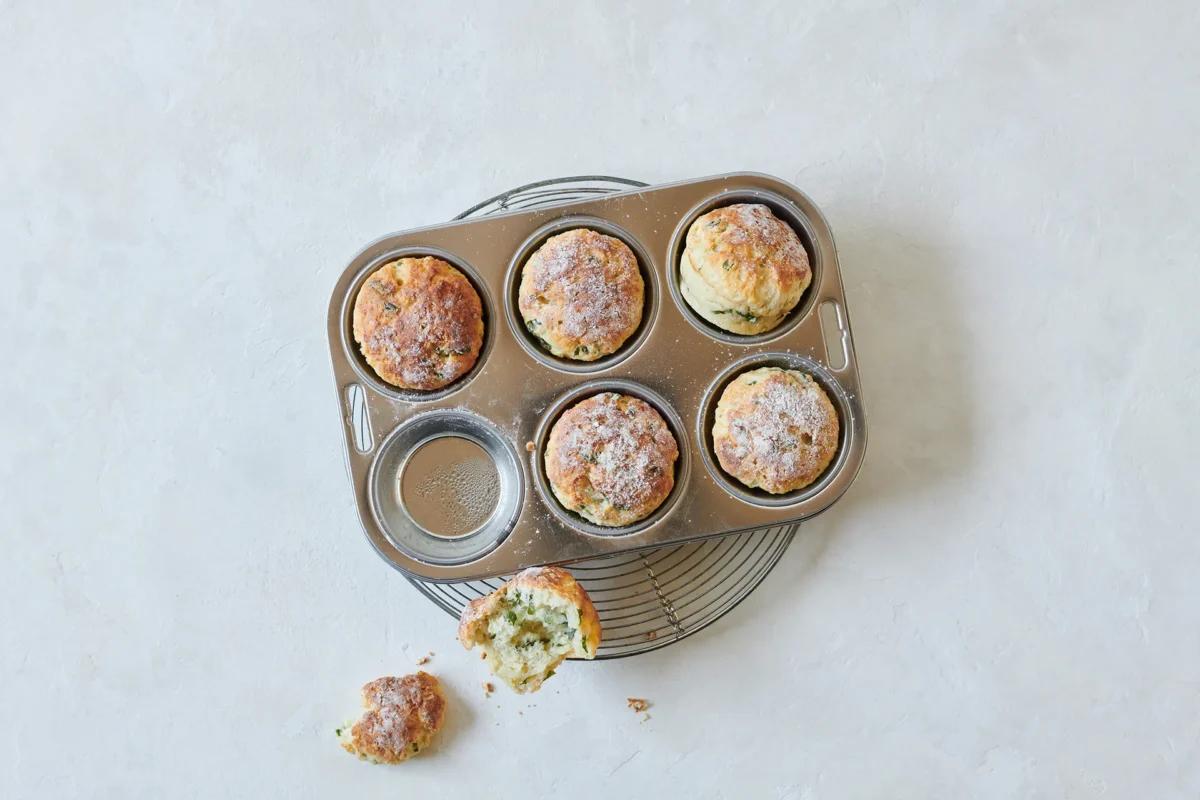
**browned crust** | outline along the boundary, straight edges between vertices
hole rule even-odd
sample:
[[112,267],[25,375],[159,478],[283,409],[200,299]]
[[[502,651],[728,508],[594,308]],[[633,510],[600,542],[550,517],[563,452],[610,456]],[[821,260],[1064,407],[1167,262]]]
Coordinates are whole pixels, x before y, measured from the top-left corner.
[[419,672],[401,677],[383,677],[367,683],[362,689],[365,712],[352,727],[343,747],[349,752],[383,763],[397,764],[426,748],[445,720],[446,701],[438,679],[429,673]]
[[353,334],[367,362],[384,381],[401,388],[425,391],[440,389],[467,373],[477,361],[483,343],[484,327],[481,301],[474,287],[460,271],[440,258],[401,258],[382,266],[368,277],[356,297],[353,315]]
[[812,274],[808,254],[794,229],[774,215],[768,206],[744,202],[716,209],[701,216],[688,228],[686,248],[680,263],[681,291],[686,302],[704,318],[721,328],[743,334],[761,333],[777,326],[798,303],[811,282]]
[[534,252],[522,267],[518,305],[527,328],[557,355],[575,360],[590,361],[614,352],[635,332],[641,321],[644,302],[644,283],[633,251],[622,240],[581,227],[551,237]]
[[[704,276],[710,266],[714,275],[729,272],[757,283],[762,281],[764,274],[772,275],[780,286],[808,285],[812,277],[807,253],[794,230],[770,211],[769,207],[759,204],[736,204],[715,209],[699,217],[690,227],[686,238],[689,257]],[[722,266],[727,259],[731,262],[728,271]],[[759,224],[747,224],[747,219],[754,219]]]
[[[836,410],[822,387],[810,376],[802,372],[768,367],[745,372],[727,386],[718,402],[712,434],[715,453],[722,469],[747,486],[760,488],[770,493],[781,494],[808,486],[823,473],[837,453],[840,425]],[[783,412],[766,398],[782,395],[806,401]]]
[[574,578],[568,570],[557,567],[548,566],[528,568],[519,573],[512,579],[491,593],[468,603],[461,616],[457,637],[466,649],[470,649],[477,643],[479,634],[486,635],[488,619],[500,608],[504,596],[512,589],[521,590],[544,589],[567,599],[580,610],[580,630],[588,643],[587,652],[573,655],[593,658],[601,642],[602,632],[599,616],[587,592]]
[[497,612],[501,605],[503,596],[508,584],[506,584],[489,594],[473,600],[468,603],[461,614],[457,634],[459,640],[465,649],[471,649],[478,641],[477,637],[481,632],[486,635],[487,620]]
[[[565,507],[600,525],[618,526],[631,524],[649,515],[666,499],[674,485],[674,464],[680,453],[672,431],[657,410],[639,398],[606,391],[584,400],[566,410],[555,423],[547,442],[545,457],[546,474],[554,494]],[[611,453],[624,456],[605,459]]]

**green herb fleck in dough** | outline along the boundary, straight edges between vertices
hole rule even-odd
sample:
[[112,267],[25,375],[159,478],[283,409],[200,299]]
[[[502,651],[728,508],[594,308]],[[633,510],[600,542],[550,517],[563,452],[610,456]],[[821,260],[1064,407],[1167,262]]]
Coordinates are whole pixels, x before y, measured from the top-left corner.
[[385,302],[384,307],[386,311],[393,312],[397,311],[398,307],[394,304],[390,302]]

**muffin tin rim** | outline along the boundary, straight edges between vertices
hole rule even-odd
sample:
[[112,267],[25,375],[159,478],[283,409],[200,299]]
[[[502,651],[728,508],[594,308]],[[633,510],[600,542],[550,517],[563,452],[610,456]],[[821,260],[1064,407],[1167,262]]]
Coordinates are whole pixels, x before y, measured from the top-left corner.
[[[572,375],[592,375],[614,368],[641,350],[656,326],[662,304],[659,277],[649,250],[631,233],[617,223],[594,215],[570,214],[553,219],[539,226],[523,239],[508,261],[502,283],[504,312],[510,331],[520,347],[529,355],[548,369]],[[554,355],[531,339],[532,334],[526,329],[518,302],[519,287],[524,267],[531,256],[552,236],[578,229],[587,229],[616,238],[626,245],[633,253],[643,280],[642,318],[634,332],[613,352],[593,361],[575,360]]]
[[[666,520],[678,504],[689,482],[691,473],[690,445],[683,419],[666,398],[638,381],[622,378],[597,378],[574,386],[559,394],[539,415],[532,442],[535,448],[530,452],[530,467],[534,485],[544,505],[562,522],[579,533],[606,538],[616,538],[644,532]],[[643,400],[658,412],[675,439],[679,454],[674,466],[674,483],[667,497],[647,516],[627,526],[601,526],[587,520],[577,513],[566,509],[553,492],[545,467],[545,450],[551,431],[564,412],[576,404],[604,392],[624,394]]]
[[[835,504],[859,473],[868,441],[862,387],[834,237],[826,217],[806,193],[783,179],[757,172],[739,172],[691,178],[543,207],[514,208],[476,219],[451,221],[387,233],[366,243],[340,272],[332,289],[327,322],[332,367],[343,424],[344,454],[364,531],[376,552],[393,567],[430,582],[452,581],[503,574],[536,563],[561,563],[721,536],[768,525],[792,523],[815,516]],[[626,535],[614,535],[611,528],[594,537],[545,513],[536,503],[557,507],[528,491],[534,476],[526,476],[520,514],[498,545],[466,562],[442,565],[399,551],[374,520],[367,503],[365,477],[385,437],[410,418],[436,408],[467,408],[499,430],[508,448],[523,449],[540,417],[536,408],[576,386],[569,373],[551,368],[544,372],[504,339],[503,326],[487,325],[488,339],[473,372],[446,388],[467,389],[465,396],[445,398],[455,392],[402,397],[361,369],[348,346],[345,305],[352,302],[367,270],[404,254],[450,255],[449,261],[474,280],[491,321],[497,319],[496,295],[503,295],[505,263],[527,231],[567,216],[594,216],[625,229],[652,254],[648,266],[656,271],[675,269],[675,263],[659,261],[675,234],[671,223],[699,206],[735,202],[737,193],[777,194],[811,225],[812,251],[821,254],[825,268],[809,287],[811,307],[795,328],[779,333],[773,348],[739,335],[735,343],[760,351],[787,349],[806,356],[828,372],[849,396],[849,416],[841,420],[855,434],[838,448],[846,460],[817,496],[783,509],[757,506],[765,515],[750,513],[753,504],[731,503],[732,493],[712,487],[695,472],[676,510],[658,526]],[[682,363],[700,386],[689,391],[671,381],[671,394],[688,425],[675,433],[684,453],[703,444],[689,441],[705,374],[726,366],[740,354],[706,330],[681,324],[664,303],[647,338],[665,346],[641,347],[615,377],[629,375],[637,386],[656,385],[655,372]],[[813,309],[827,299],[840,303],[845,322],[846,364],[836,370],[823,362],[827,357]],[[345,390],[352,383],[362,383],[372,435],[366,450],[355,449]],[[714,352],[714,364],[686,353],[682,361],[671,360],[671,336],[695,330],[706,336],[697,343],[705,353]],[[500,378],[499,393],[512,389],[496,406],[490,383],[482,390],[473,381],[481,371]],[[529,469],[529,461],[519,459],[520,470]],[[518,368],[505,379],[508,365]],[[671,273],[654,276],[669,281]],[[714,345],[725,355],[715,356]]]

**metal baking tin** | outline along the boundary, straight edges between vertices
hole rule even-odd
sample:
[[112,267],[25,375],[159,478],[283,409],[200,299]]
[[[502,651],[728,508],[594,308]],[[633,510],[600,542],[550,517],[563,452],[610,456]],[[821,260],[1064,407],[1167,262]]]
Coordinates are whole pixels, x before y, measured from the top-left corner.
[[[526,566],[561,563],[800,521],[828,509],[854,481],[865,454],[866,424],[854,346],[833,237],[821,212],[801,190],[779,179],[759,173],[735,173],[610,194],[590,200],[486,216],[388,235],[368,245],[350,262],[334,287],[328,313],[328,337],[343,426],[348,467],[361,523],[374,549],[393,567],[426,580],[455,581],[510,574]],[[627,528],[598,528],[558,505],[547,485],[542,462],[545,439],[558,414],[574,402],[607,389],[638,395],[657,407],[676,434],[680,450],[674,491],[651,517]],[[474,283],[483,303],[486,333],[479,361],[467,375],[439,392],[402,391],[380,380],[362,358],[351,331],[353,301],[367,276],[386,262],[408,255],[437,255],[460,269]],[[678,261],[690,223],[711,209],[738,202],[763,202],[796,230],[809,253],[814,279],[797,307],[773,332],[742,337],[716,328],[691,311],[678,291]],[[525,331],[515,304],[521,265],[548,236],[575,227],[589,227],[625,240],[637,256],[645,278],[646,300],[642,326],[616,354],[594,363],[565,361],[542,350]],[[780,497],[745,487],[722,472],[711,449],[712,416],[721,391],[739,373],[766,364],[805,370],[823,385],[841,416],[839,453],[824,474],[809,487]],[[454,540],[432,535],[407,517],[398,487],[399,472],[416,447],[443,434],[473,440],[492,456],[500,481],[496,508],[483,527]],[[819,307],[833,303],[834,330],[823,331]]]

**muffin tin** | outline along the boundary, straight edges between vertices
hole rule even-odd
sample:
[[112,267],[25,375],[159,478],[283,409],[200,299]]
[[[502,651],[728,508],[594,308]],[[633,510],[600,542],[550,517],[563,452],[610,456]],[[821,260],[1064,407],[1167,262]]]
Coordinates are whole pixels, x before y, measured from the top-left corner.
[[[734,173],[606,195],[597,199],[487,216],[389,235],[370,244],[351,261],[334,288],[327,318],[330,350],[344,424],[347,461],[361,522],[375,550],[395,568],[430,581],[456,581],[508,574],[526,566],[574,561],[799,521],[824,511],[844,493],[857,474],[865,451],[866,429],[857,365],[832,234],[820,211],[802,191],[775,177],[752,173]],[[478,362],[466,376],[436,392],[405,391],[382,382],[362,358],[350,329],[354,299],[368,275],[389,260],[419,255],[434,255],[456,266],[475,285],[484,306],[485,340]],[[557,504],[546,482],[542,458],[550,427],[566,407],[603,390],[637,395],[658,409],[675,434],[680,450],[673,493],[650,517],[626,528],[597,527]],[[761,202],[796,230],[809,255],[814,279],[797,306],[774,331],[751,336],[734,335],[709,324],[685,305],[678,288],[678,260],[690,222],[715,207],[742,202]],[[573,362],[550,355],[528,336],[515,305],[522,263],[549,235],[584,226],[622,239],[633,249],[643,273],[646,297],[642,325],[617,352],[595,362]],[[724,385],[743,371],[768,364],[807,371],[826,389],[841,418],[839,449],[834,461],[814,484],[787,495],[774,496],[743,486],[720,470],[711,447],[712,415]],[[432,530],[429,521],[460,514],[471,521],[447,531]]]

